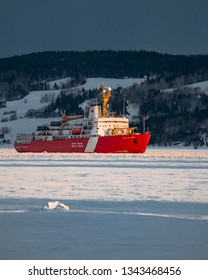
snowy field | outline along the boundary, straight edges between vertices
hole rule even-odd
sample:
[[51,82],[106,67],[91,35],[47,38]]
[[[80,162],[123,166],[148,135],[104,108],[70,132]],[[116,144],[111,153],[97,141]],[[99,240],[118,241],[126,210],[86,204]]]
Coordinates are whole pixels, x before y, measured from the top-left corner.
[[144,155],[135,155],[73,154],[18,154],[12,147],[0,149],[0,259],[128,259],[208,259],[208,149],[189,149],[149,148]]

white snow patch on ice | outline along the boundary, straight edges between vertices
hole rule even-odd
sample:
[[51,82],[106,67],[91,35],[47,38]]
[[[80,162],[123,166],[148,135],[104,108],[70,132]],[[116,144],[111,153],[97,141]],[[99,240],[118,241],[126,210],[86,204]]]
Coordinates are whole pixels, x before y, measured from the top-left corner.
[[46,206],[43,207],[44,210],[47,210],[60,209],[69,211],[70,207],[69,209],[69,206],[65,205],[65,204],[58,201],[52,201],[48,202]]

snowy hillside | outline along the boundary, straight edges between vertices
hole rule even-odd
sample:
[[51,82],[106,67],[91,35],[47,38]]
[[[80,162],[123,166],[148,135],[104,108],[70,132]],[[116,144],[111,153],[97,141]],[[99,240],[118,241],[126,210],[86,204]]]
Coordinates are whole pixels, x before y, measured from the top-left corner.
[[[203,92],[206,94],[208,94],[208,81],[202,81],[204,82],[200,82],[188,85],[189,88],[190,87],[194,89],[198,88]],[[161,90],[164,92],[171,92],[176,89],[174,88],[168,88],[170,89]],[[187,87],[187,86],[183,86],[186,87]]]
[[[13,143],[18,132],[19,133],[31,133],[36,130],[37,125],[41,125],[45,124],[50,123],[51,120],[57,120],[57,118],[50,119],[32,118],[26,118],[25,115],[28,110],[33,109],[37,110],[42,108],[50,104],[54,100],[55,100],[60,93],[61,90],[53,90],[55,84],[60,87],[64,84],[67,84],[70,80],[70,78],[66,78],[53,81],[48,83],[50,90],[38,91],[33,91],[28,94],[25,98],[18,100],[7,102],[7,106],[4,108],[0,108],[0,132],[1,138],[3,133],[5,137],[0,139],[0,144],[4,139]],[[102,78],[88,78],[85,84],[76,88],[80,89],[84,88],[85,90],[94,89],[98,88],[102,83],[109,86],[113,89],[120,87],[126,88],[131,86],[136,83],[139,84],[145,80],[140,78],[135,79],[131,78],[122,79]]]
[[190,85],[190,87],[196,88],[200,88],[201,90],[202,91],[207,94],[208,94],[208,81],[205,81],[196,83]]

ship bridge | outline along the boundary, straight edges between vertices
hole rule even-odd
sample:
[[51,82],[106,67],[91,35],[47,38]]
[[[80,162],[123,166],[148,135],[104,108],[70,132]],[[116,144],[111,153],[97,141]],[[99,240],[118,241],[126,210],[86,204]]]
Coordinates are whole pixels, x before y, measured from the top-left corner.
[[119,135],[124,135],[129,134],[129,123],[128,119],[124,117],[122,118],[103,118],[102,117],[94,119],[93,126],[93,128],[91,134],[96,135],[102,136]]
[[89,118],[93,120],[93,128],[91,132],[91,135],[101,136],[120,135],[126,135],[131,133],[131,129],[129,127],[129,122],[128,118],[124,117],[115,117],[109,116],[108,112],[108,108],[109,108],[108,102],[111,96],[111,92],[112,90],[109,86],[108,88],[103,85],[99,86],[102,90],[102,105],[94,105],[90,107]]

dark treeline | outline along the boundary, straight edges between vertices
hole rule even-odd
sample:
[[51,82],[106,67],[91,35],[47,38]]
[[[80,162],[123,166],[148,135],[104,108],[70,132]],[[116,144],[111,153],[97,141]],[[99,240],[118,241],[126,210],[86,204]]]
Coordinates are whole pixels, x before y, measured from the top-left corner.
[[167,83],[171,84],[177,77],[194,75],[197,79],[193,82],[204,80],[208,78],[208,55],[192,55],[188,56],[182,55],[172,55],[146,51],[87,51],[83,52],[73,51],[53,51],[29,54],[0,59],[0,98],[5,98],[8,100],[17,99],[27,94],[28,91],[41,88],[44,80],[48,81],[59,78],[72,77],[79,82],[85,77],[103,77],[114,78],[154,76],[163,77]]
[[39,79],[69,76],[75,77],[81,75],[88,77],[106,77],[121,78],[126,76],[129,77],[142,77],[146,75],[157,74],[172,73],[172,76],[179,76],[194,73],[200,70],[203,70],[208,67],[208,55],[192,55],[188,56],[182,55],[175,55],[163,54],[147,51],[112,51],[87,51],[83,52],[73,51],[54,51],[31,54],[0,59],[0,66],[1,80],[6,79],[6,75],[10,72],[14,71],[13,76],[11,75],[10,79],[14,78],[15,74],[21,77],[22,76],[35,79]]

